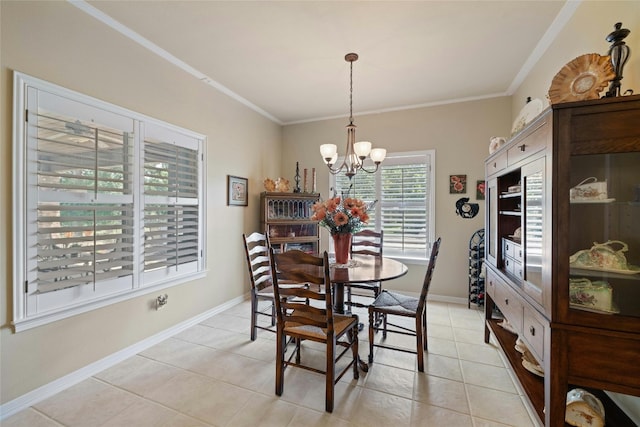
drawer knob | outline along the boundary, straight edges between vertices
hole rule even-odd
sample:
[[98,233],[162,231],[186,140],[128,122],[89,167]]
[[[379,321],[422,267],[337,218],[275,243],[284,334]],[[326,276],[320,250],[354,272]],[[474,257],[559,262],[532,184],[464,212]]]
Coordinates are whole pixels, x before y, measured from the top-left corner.
[[535,327],[531,326],[530,325],[529,330],[531,336],[535,336]]
[[493,167],[496,168],[497,168],[497,162],[494,162]]
[[505,298],[505,305],[508,305],[509,303],[509,299],[507,298]]
[[520,148],[521,152],[525,152],[526,148],[526,144],[523,144],[517,147]]

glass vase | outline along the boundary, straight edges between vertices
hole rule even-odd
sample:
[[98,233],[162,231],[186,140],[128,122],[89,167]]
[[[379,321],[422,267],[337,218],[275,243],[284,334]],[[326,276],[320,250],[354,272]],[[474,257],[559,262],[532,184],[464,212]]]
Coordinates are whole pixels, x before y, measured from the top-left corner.
[[333,238],[335,255],[337,264],[347,264],[349,260],[350,256],[351,246],[352,234],[348,233],[341,233],[331,235]]

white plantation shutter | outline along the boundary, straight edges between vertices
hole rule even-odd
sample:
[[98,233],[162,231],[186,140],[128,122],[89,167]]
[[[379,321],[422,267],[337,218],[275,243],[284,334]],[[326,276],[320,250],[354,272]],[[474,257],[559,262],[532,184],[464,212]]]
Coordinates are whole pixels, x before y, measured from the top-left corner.
[[[30,282],[37,293],[44,293],[81,285],[94,286],[97,282],[126,276],[131,286],[133,273],[133,182],[132,175],[134,159],[133,138],[134,122],[119,115],[103,111],[43,91],[33,92],[27,123],[28,154],[32,167],[28,180],[37,191],[31,195],[35,205],[36,235],[27,250],[33,254]],[[75,113],[85,111],[81,121]]]
[[204,136],[194,133],[16,72],[14,82],[14,250],[16,266],[14,270],[14,323],[16,332],[135,296],[145,288],[154,289],[204,276]]
[[375,174],[359,173],[350,180],[342,173],[330,178],[338,194],[351,189],[348,195],[368,201],[378,200],[374,210],[370,211],[371,220],[367,228],[384,231],[384,255],[406,258],[426,259],[435,233],[433,198],[435,186],[433,168],[435,160],[435,152],[431,150],[414,153],[390,153]]
[[390,165],[384,165],[381,172],[381,196],[380,200],[381,226],[384,231],[384,249],[386,254],[419,258],[426,258],[429,241],[428,234],[429,227],[428,204],[430,188],[428,180],[429,173],[427,163],[417,163]]
[[[199,161],[198,140],[155,126],[148,126],[144,144],[144,221],[145,231],[144,254],[144,271],[148,272],[156,270],[171,271],[171,269],[182,272],[196,269],[201,249],[199,235]],[[156,272],[149,277],[156,277],[160,272]]]

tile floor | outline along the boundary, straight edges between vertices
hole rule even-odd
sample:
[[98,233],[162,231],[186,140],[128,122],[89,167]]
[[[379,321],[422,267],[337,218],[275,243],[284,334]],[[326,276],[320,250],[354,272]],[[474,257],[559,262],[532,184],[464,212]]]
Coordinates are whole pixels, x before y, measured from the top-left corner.
[[[286,371],[284,392],[281,398],[274,394],[275,334],[259,330],[256,342],[249,341],[249,305],[247,301],[213,317],[15,415],[1,422],[3,427],[100,426],[155,427],[238,426],[338,426],[398,427],[409,426],[465,427],[534,426],[521,395],[496,348],[483,342],[482,312],[459,305],[437,302],[428,302],[429,352],[425,360],[425,373],[418,373],[415,355],[376,348],[374,365],[356,381],[348,372],[336,386],[335,410],[332,414],[324,412],[324,376],[293,367]],[[360,336],[360,355],[366,360],[368,353],[367,330],[366,325]],[[303,356],[323,358],[323,354],[310,344]],[[393,337],[387,339],[414,345],[411,337]],[[367,321],[366,311],[359,311],[361,320]]]

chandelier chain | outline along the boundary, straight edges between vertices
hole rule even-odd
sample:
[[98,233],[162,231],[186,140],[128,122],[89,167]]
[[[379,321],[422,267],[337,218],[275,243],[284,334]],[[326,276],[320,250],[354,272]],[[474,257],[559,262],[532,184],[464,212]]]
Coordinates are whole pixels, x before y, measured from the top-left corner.
[[353,109],[352,105],[353,93],[353,76],[352,78],[353,72],[353,61],[350,61],[350,122],[352,125],[353,121],[353,112],[352,114]]

